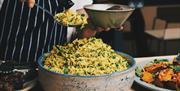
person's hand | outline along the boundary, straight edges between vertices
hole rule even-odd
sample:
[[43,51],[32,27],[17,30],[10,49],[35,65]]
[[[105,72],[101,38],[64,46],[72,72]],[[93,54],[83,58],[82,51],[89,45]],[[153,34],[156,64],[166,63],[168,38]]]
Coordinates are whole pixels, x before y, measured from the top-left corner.
[[[87,38],[95,36],[97,32],[109,31],[112,29],[110,28],[96,27],[92,27],[92,25],[88,25],[90,26],[87,26],[83,29],[81,34],[81,38]],[[115,29],[119,31],[123,30],[123,26],[121,26],[117,28]]]
[[[100,27],[96,27],[95,31],[96,30],[98,32],[108,31],[112,29],[110,28],[106,28]],[[118,26],[120,27],[114,28],[115,30],[119,31],[123,30],[123,26]]]
[[[110,28],[105,28],[97,26],[94,25],[90,18],[86,21],[88,21],[88,25],[84,28],[80,34],[80,38],[87,38],[95,36],[97,32],[99,32],[108,31],[112,29]],[[78,10],[77,11],[77,12],[83,14],[88,17],[88,15],[84,9],[80,9]],[[123,30],[123,26],[116,26],[118,27],[114,30]]]
[[35,3],[35,0],[19,0],[22,2],[26,1],[25,2],[27,1],[27,3],[29,7],[29,8],[33,8]]
[[28,0],[28,6],[31,8],[33,8],[35,3],[35,0]]
[[36,0],[28,0],[27,2],[29,7],[32,8],[34,7],[35,1]]

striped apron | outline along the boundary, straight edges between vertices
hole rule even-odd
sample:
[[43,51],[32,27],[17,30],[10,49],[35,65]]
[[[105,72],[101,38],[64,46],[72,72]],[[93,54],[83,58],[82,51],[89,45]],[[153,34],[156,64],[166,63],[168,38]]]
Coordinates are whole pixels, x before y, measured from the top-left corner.
[[[47,52],[51,50],[52,46],[56,44],[62,44],[66,42],[67,28],[58,24],[54,21],[52,16],[47,13],[42,9],[36,6],[31,9],[24,3],[19,2],[19,0],[4,0],[1,11],[0,12],[0,60],[9,60],[14,61],[18,63],[33,63],[37,61],[38,57],[40,57],[42,54]],[[54,15],[57,12],[62,12],[64,7],[60,5],[62,2],[67,1],[68,3],[68,0],[36,0],[36,4],[40,5]]]

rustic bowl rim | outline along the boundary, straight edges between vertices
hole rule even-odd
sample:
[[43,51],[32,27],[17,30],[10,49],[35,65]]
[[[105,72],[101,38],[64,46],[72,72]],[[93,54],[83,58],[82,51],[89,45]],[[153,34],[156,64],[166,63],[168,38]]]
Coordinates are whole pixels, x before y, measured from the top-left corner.
[[87,78],[91,78],[104,77],[115,76],[116,75],[125,74],[131,72],[133,70],[135,70],[136,64],[136,62],[133,57],[125,53],[121,52],[116,52],[130,59],[131,65],[128,69],[120,71],[114,72],[110,74],[106,74],[93,76],[83,76],[68,74],[63,74],[51,71],[44,68],[42,62],[45,60],[43,60],[46,54],[47,55],[50,53],[46,53],[39,57],[38,61],[38,65],[39,71],[42,70],[40,71],[45,71],[51,73],[55,75],[57,75],[65,77],[72,77]]
[[[134,11],[136,9],[128,6],[129,5],[116,4],[91,4],[89,5],[85,5],[84,8],[86,10],[96,11],[101,12],[109,12],[114,13],[127,12]],[[127,7],[127,9],[117,10],[102,10],[87,8],[94,5],[116,5],[124,7]]]

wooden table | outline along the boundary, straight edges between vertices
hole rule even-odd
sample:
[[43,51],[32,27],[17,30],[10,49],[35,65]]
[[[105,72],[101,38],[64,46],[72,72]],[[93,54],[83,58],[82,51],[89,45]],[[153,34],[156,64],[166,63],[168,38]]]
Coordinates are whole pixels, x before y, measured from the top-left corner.
[[[156,58],[165,58],[170,59],[175,57],[177,55],[169,55],[167,56],[161,56],[147,57],[135,58],[137,64],[141,64],[140,63],[145,61],[148,60],[152,60]],[[134,80],[134,82],[131,89],[127,90],[128,91],[152,91],[150,90],[139,85],[138,86],[138,82],[137,84]],[[38,82],[37,85],[32,89],[29,91],[43,91],[43,90],[39,84]]]

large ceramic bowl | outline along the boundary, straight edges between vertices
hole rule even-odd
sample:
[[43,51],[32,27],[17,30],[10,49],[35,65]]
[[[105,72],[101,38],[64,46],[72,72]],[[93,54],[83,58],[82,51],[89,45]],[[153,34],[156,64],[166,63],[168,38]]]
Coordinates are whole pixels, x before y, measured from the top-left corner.
[[[111,28],[116,28],[123,24],[131,14],[134,10],[134,8],[130,8],[129,6],[116,4],[91,4],[93,5],[88,5],[84,6],[84,8],[86,11],[88,15],[94,24],[101,27],[108,28],[108,27]],[[109,8],[114,7],[112,6],[117,6],[122,8],[122,9],[106,10]]]
[[121,53],[120,54],[129,59],[130,66],[128,69],[110,74],[103,75],[97,76],[81,76],[64,74],[56,73],[48,70],[43,67],[43,63],[45,56],[41,56],[38,61],[39,71],[39,80],[41,84],[41,85],[45,91],[126,91],[130,89],[134,80],[135,74],[135,64],[136,64],[133,58],[127,54]]

